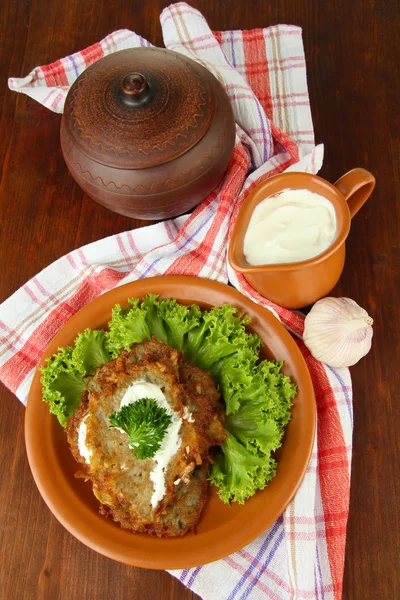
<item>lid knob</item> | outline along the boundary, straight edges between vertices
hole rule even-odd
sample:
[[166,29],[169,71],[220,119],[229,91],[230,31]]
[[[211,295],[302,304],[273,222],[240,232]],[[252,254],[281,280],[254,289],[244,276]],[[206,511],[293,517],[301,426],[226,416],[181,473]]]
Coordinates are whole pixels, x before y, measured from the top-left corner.
[[127,107],[137,107],[142,106],[150,100],[151,96],[151,91],[145,77],[140,73],[129,73],[124,77],[120,85],[120,92],[121,90],[120,98],[123,104]]

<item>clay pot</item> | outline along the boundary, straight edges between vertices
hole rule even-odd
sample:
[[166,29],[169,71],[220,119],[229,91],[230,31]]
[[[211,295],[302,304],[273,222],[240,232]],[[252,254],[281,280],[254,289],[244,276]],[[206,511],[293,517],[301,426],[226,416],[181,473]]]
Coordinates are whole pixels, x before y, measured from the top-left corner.
[[[357,168],[345,174],[333,185],[318,176],[306,173],[294,172],[286,173],[272,177],[254,188],[242,204],[233,229],[228,255],[229,262],[233,269],[244,276],[247,281],[264,297],[286,308],[302,308],[315,302],[330,292],[338,281],[343,270],[345,259],[345,242],[350,231],[351,219],[368,199],[375,186],[375,177],[365,169]],[[326,251],[311,259],[297,263],[277,264],[252,266],[246,260],[243,249],[246,230],[255,207],[263,200],[288,188],[293,189],[306,189],[321,195],[330,201],[335,209],[337,228],[335,237],[331,245]]]
[[158,48],[133,48],[110,54],[87,68],[72,85],[67,97],[61,125],[61,144],[64,157],[71,174],[84,191],[96,201],[113,211],[131,217],[152,220],[172,217],[190,210],[210,194],[221,180],[228,165],[235,141],[235,123],[229,99],[222,86],[207,69],[178,53]]

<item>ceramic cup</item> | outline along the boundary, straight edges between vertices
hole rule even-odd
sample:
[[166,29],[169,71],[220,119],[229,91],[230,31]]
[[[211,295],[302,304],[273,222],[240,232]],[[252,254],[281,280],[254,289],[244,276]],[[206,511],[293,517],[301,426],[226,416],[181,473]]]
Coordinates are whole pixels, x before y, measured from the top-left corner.
[[[315,175],[297,172],[286,173],[272,177],[254,188],[244,201],[238,213],[233,230],[228,252],[229,263],[236,272],[243,274],[246,280],[264,297],[286,308],[300,308],[311,304],[326,295],[334,288],[343,270],[345,258],[345,242],[349,233],[352,218],[367,200],[375,187],[375,177],[364,169],[356,168],[343,175],[334,185]],[[246,260],[243,250],[245,234],[254,209],[263,199],[287,189],[307,189],[328,199],[335,208],[337,227],[335,239],[327,250],[314,258],[296,263],[251,266]]]

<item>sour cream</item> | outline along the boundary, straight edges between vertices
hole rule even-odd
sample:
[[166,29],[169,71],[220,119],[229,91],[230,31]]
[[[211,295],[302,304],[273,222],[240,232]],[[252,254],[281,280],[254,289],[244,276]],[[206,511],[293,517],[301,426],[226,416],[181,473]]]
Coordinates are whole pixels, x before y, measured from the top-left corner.
[[[167,414],[171,415],[171,422],[162,441],[159,449],[153,457],[155,464],[150,473],[150,479],[153,483],[154,490],[151,499],[151,506],[154,509],[166,493],[166,486],[165,481],[167,468],[170,461],[177,452],[181,444],[181,439],[179,433],[182,424],[182,420],[171,408],[161,388],[155,384],[142,380],[138,380],[130,385],[122,398],[120,406],[125,406],[142,398],[151,398],[155,399],[158,405],[166,410]],[[194,422],[191,414],[185,406],[184,419],[190,422]]]
[[257,205],[251,217],[244,239],[244,254],[248,263],[252,265],[294,263],[310,259],[324,252],[333,242],[336,232],[336,216],[334,208],[331,202],[322,196],[305,189],[286,189],[278,194],[267,198]]
[[86,415],[80,424],[78,431],[78,447],[80,455],[84,458],[86,463],[90,465],[90,459],[92,455],[92,451],[87,448],[86,444],[86,440],[87,428],[86,421],[89,415]]
[[139,379],[129,386],[121,399],[120,408],[128,405],[142,398],[152,398],[156,400],[159,405],[164,407],[170,414],[171,410],[163,392],[160,387],[143,379]]

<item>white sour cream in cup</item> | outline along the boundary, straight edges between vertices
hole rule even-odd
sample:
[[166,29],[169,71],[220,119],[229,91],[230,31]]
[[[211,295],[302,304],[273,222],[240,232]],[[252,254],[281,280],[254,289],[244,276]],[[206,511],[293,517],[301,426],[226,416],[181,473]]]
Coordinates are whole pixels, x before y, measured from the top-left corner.
[[244,239],[244,254],[248,263],[253,266],[260,265],[294,263],[304,261],[315,257],[327,250],[334,240],[336,232],[336,215],[334,207],[329,200],[318,194],[305,189],[285,189],[279,193],[268,197],[257,205],[251,217]]

